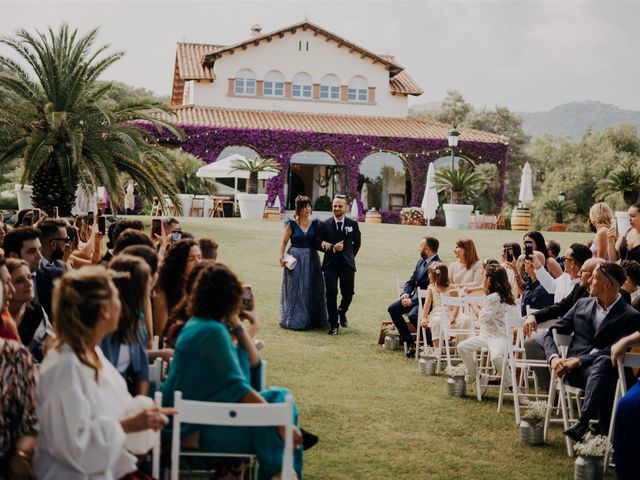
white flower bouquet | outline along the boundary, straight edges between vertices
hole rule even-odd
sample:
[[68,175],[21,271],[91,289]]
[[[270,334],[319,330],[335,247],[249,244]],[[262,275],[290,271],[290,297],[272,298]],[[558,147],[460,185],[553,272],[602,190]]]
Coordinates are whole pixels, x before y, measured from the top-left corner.
[[606,435],[594,435],[588,432],[582,440],[574,445],[574,449],[577,454],[584,457],[603,457],[610,451],[612,451],[612,446]]
[[547,401],[533,401],[528,404],[526,411],[523,416],[522,419],[532,420],[541,419],[545,417],[548,405]]
[[461,363],[461,364],[453,366],[447,366],[445,370],[445,374],[451,377],[455,377],[466,376],[468,372],[466,367],[465,365]]

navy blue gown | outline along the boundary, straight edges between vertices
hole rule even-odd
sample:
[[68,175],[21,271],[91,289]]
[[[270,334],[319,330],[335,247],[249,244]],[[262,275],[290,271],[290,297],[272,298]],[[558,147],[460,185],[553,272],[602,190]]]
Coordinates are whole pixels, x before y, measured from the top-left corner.
[[280,304],[280,327],[295,330],[305,330],[317,328],[328,328],[328,321],[324,280],[322,274],[319,255],[315,248],[316,237],[320,224],[319,219],[314,219],[305,233],[294,220],[287,220],[285,228],[291,229],[291,246],[287,252],[298,260],[294,270],[284,268]]

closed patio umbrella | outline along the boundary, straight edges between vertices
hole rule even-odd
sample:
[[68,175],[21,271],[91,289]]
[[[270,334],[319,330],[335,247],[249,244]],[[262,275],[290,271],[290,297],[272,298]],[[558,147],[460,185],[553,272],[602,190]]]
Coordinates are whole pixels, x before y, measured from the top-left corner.
[[363,207],[364,210],[368,210],[368,188],[367,183],[364,183],[362,187],[361,194],[361,200]]
[[428,227],[431,219],[435,218],[437,208],[439,204],[438,196],[435,184],[435,168],[433,163],[430,163],[428,169],[425,190],[421,206],[423,210],[423,216],[427,222]]
[[359,210],[358,206],[357,199],[354,198],[352,203],[350,215],[351,218],[357,221],[359,216]]
[[519,196],[519,201],[523,207],[526,207],[526,204],[534,199],[533,195],[532,186],[532,171],[529,162],[526,162],[523,168],[520,187]]

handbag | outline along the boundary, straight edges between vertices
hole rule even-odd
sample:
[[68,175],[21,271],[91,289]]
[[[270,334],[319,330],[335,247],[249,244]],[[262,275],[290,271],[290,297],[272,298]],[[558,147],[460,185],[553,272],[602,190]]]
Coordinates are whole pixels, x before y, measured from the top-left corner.
[[288,270],[292,270],[296,267],[297,263],[297,259],[291,255],[287,254],[284,256],[285,266]]

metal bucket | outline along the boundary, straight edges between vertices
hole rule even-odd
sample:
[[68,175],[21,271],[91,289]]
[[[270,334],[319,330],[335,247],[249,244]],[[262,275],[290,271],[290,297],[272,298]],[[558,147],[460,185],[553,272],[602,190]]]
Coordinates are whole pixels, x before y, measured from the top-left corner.
[[603,480],[604,462],[603,457],[579,456],[575,459],[574,480]]
[[418,368],[420,374],[427,376],[435,375],[436,371],[436,365],[437,367],[436,360],[432,357],[421,357],[419,361]]
[[460,397],[464,396],[466,392],[466,382],[464,376],[458,376],[454,377],[449,377],[447,380],[447,392],[449,396]]
[[386,335],[384,341],[384,348],[391,350],[398,350],[400,347],[400,339],[398,335]]
[[520,422],[520,441],[521,445],[540,445],[544,444],[544,425],[542,419],[527,419]]

